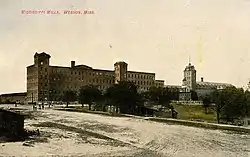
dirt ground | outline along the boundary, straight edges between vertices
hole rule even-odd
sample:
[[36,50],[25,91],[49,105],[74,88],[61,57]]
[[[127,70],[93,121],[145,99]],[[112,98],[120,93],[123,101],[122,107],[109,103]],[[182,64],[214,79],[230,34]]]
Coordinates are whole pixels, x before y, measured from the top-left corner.
[[123,117],[112,117],[93,114],[62,111],[55,110],[47,108],[44,110],[33,111],[31,107],[25,106],[23,112],[30,115],[25,121],[25,128],[30,129],[40,129],[40,137],[33,137],[22,142],[8,142],[0,143],[0,156],[63,156],[104,157],[108,156],[125,157],[212,157],[250,157],[250,134],[241,134],[217,130],[209,130],[198,128],[176,125],[169,125],[161,123],[147,121],[142,119]]

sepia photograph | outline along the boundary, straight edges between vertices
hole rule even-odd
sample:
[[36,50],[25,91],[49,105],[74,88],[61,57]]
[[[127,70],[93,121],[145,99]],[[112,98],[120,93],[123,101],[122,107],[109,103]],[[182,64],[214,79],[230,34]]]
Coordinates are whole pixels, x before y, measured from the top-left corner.
[[0,157],[146,157],[250,157],[250,4],[250,0],[67,0],[0,0]]

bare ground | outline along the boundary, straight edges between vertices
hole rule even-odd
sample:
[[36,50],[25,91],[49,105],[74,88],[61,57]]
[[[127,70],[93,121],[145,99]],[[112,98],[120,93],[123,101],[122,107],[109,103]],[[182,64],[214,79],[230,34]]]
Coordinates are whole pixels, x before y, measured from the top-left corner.
[[92,156],[101,157],[109,156],[124,157],[175,157],[201,157],[250,157],[250,134],[237,134],[229,131],[209,130],[177,125],[169,125],[161,123],[147,121],[139,119],[124,117],[111,117],[86,113],[79,113],[63,111],[59,111],[50,109],[33,111],[28,106],[28,110],[19,110],[28,115],[25,121],[25,127],[32,129],[39,129],[41,134],[39,137],[32,137],[24,142],[0,143],[0,154],[3,156],[50,156],[54,155],[65,156],[79,156],[88,157]]

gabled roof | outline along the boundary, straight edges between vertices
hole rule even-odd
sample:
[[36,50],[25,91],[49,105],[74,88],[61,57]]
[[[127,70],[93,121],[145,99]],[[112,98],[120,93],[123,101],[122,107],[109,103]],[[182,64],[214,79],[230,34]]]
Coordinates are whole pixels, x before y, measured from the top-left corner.
[[165,87],[170,88],[182,88],[182,86],[178,85],[165,85]]
[[85,65],[77,65],[73,67],[75,68],[88,69],[94,69],[92,67]]
[[232,84],[224,83],[209,82],[197,82],[196,84],[198,89],[199,88],[223,88],[233,86]]
[[21,93],[13,93],[1,94],[0,97],[4,97],[15,96],[26,96],[27,94],[27,92],[23,92]]

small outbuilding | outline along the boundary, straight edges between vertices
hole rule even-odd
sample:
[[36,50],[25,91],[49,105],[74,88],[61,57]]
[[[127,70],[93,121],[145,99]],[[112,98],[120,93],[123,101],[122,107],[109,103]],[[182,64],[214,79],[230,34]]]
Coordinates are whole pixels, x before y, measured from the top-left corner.
[[22,115],[19,113],[18,113],[11,111],[3,109],[0,109],[0,136],[4,136],[17,137],[23,134],[24,130],[24,115]]

